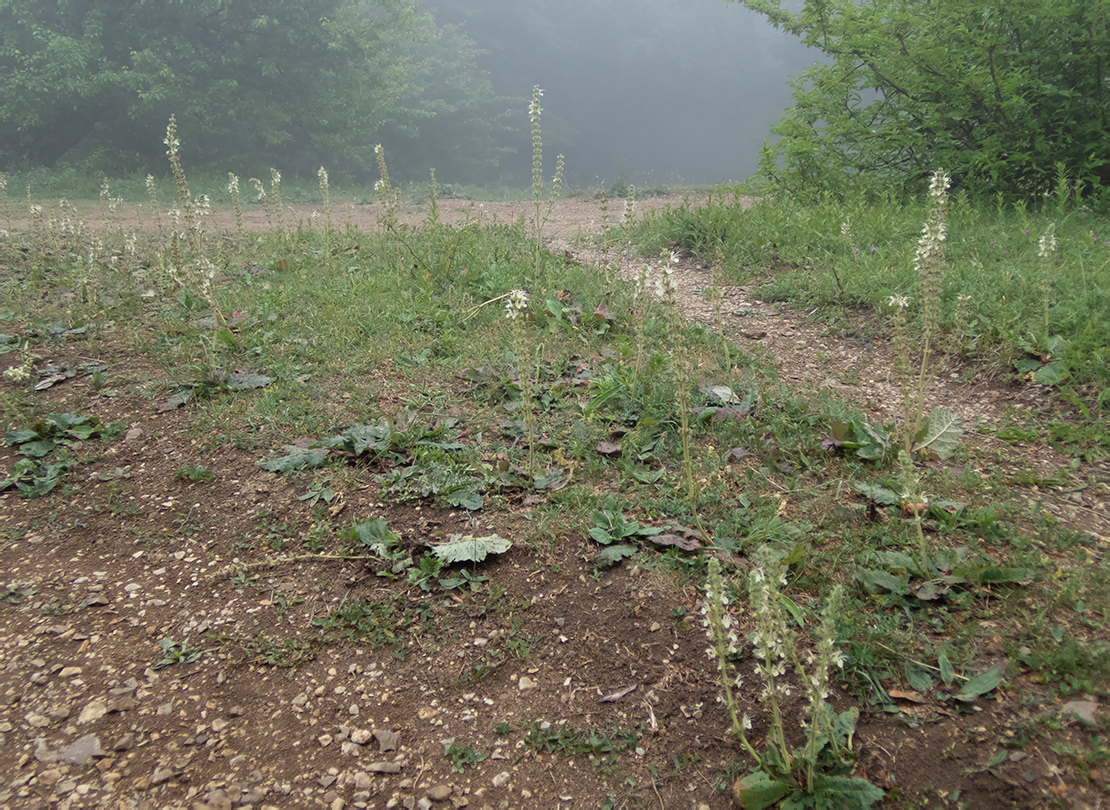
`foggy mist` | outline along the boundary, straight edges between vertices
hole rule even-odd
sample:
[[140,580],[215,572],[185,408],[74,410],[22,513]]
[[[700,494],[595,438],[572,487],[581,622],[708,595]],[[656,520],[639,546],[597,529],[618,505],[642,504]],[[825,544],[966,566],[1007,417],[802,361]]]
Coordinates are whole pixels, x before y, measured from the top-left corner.
[[207,0],[185,3],[103,0],[59,5],[17,0],[0,6],[0,33],[14,45],[0,53],[0,170],[71,167],[90,176],[167,171],[163,142],[169,117],[175,116],[184,159],[194,169],[265,176],[274,165],[293,176],[314,177],[320,165],[357,182],[377,176],[373,146],[384,144],[395,179],[424,181],[433,167],[442,182],[527,187],[533,171],[528,107],[534,85],[544,88],[542,127],[545,177],[552,177],[558,153],[566,155],[566,181],[577,188],[601,182],[645,185],[739,181],[755,172],[761,143],[791,101],[790,80],[819,56],[735,3],[715,0],[423,0],[415,8],[409,0]]
[[[487,53],[477,58],[498,95],[519,98],[512,124],[525,123],[526,103],[534,84],[543,88],[545,175],[553,171],[555,154],[565,153],[567,180],[579,186],[623,177],[639,185],[743,181],[756,170],[760,145],[791,100],[790,79],[819,58],[794,38],[771,27],[763,17],[724,0],[562,0],[558,2],[504,3],[494,0],[425,0],[423,6],[440,24],[455,23]],[[527,129],[514,139],[518,152],[501,157],[501,170],[515,176],[526,176],[532,164]]]

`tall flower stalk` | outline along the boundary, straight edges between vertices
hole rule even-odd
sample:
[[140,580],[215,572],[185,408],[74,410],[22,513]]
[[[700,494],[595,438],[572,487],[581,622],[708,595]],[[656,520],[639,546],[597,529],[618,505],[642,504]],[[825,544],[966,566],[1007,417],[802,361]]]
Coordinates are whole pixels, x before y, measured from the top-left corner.
[[534,221],[535,240],[534,245],[534,266],[538,266],[540,255],[543,249],[542,232],[555,201],[561,190],[564,167],[564,155],[558,155],[551,190],[546,202],[546,213],[543,209],[544,201],[544,186],[541,118],[542,110],[540,102],[544,92],[537,84],[533,89],[533,93],[529,108],[529,116],[531,125],[533,162],[532,170],[533,188],[533,198],[535,210]]
[[383,207],[378,220],[383,229],[395,231],[399,223],[400,191],[392,186],[389,175],[383,146],[379,143],[375,148],[376,161],[380,177],[374,186],[375,195]]
[[152,211],[154,215],[159,232],[161,233],[163,229],[162,218],[159,205],[158,194],[154,176],[148,173],[145,179],[145,184]]
[[512,323],[514,350],[516,356],[518,380],[519,380],[527,446],[527,468],[530,481],[535,481],[536,470],[535,447],[538,429],[535,416],[532,373],[531,348],[528,344],[524,323],[529,302],[529,294],[524,289],[517,289],[510,292],[505,300],[505,315]]
[[330,240],[332,227],[329,180],[328,173],[323,165],[318,172],[318,177],[325,223],[324,231],[325,245],[325,252],[324,256],[326,264],[330,258]]
[[1051,223],[1044,234],[1039,238],[1038,253],[1040,259],[1038,277],[1039,285],[1042,295],[1042,307],[1043,327],[1045,344],[1048,345],[1050,334],[1050,315],[1052,272],[1054,265],[1054,255],[1057,244],[1055,233],[1055,223]]
[[634,323],[634,366],[630,390],[630,400],[635,401],[637,393],[641,380],[646,352],[648,303],[649,294],[647,290],[650,269],[647,264],[642,264],[633,286],[633,298],[631,313]]
[[185,232],[197,241],[191,246],[199,253],[202,247],[199,241],[199,231],[195,225],[195,215],[193,198],[190,192],[180,157],[180,142],[177,136],[176,120],[175,116],[171,115],[164,140],[175,184],[180,210],[184,219]]
[[12,217],[11,202],[7,192],[7,177],[2,173],[0,173],[0,218],[3,223],[5,232],[10,234]]
[[920,368],[916,379],[915,418],[913,423],[907,425],[907,453],[912,449],[913,438],[919,429],[924,407],[925,389],[929,374],[930,353],[933,341],[939,331],[940,292],[945,268],[944,249],[946,237],[946,220],[950,179],[944,171],[938,169],[931,178],[929,189],[929,212],[915,254],[914,264],[918,277],[922,330]]
[[276,169],[271,167],[270,171],[271,177],[271,195],[272,203],[277,215],[277,221],[281,242],[283,249],[288,249],[288,236],[285,225],[285,216],[284,205],[281,193],[281,173]]
[[[675,376],[677,405],[679,416],[679,433],[683,457],[683,467],[686,495],[694,523],[704,538],[706,533],[700,519],[698,508],[699,488],[695,472],[692,448],[692,429],[690,425],[690,416],[692,389],[692,376],[688,361],[688,354],[672,347],[671,358],[673,372]],[[682,341],[682,316],[676,300],[677,283],[674,277],[674,267],[680,260],[675,252],[667,252],[660,259],[661,271],[656,283],[656,291],[669,312],[668,329],[671,346],[678,347]]]
[[894,322],[894,335],[896,355],[896,380],[902,391],[904,426],[903,451],[910,455],[924,420],[925,391],[930,375],[931,351],[939,333],[940,313],[940,293],[945,268],[944,249],[946,234],[946,219],[950,179],[943,170],[937,170],[931,177],[929,191],[929,211],[914,255],[914,265],[918,278],[918,297],[921,315],[920,358],[915,374],[912,370],[911,349],[905,312],[909,302],[905,296],[892,296],[888,302],[895,307]]
[[239,180],[238,176],[230,172],[228,174],[228,190],[232,203],[234,211],[236,226],[236,249],[241,252],[244,242],[244,229]]

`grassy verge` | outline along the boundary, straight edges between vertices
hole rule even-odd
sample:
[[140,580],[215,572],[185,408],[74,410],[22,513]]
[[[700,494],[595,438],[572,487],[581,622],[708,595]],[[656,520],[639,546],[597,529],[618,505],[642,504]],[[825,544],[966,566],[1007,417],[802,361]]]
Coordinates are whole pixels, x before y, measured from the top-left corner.
[[[996,372],[1015,374],[1035,373],[1039,382],[1066,390],[1074,384],[1103,411],[1110,402],[1110,233],[1110,223],[1081,204],[1066,184],[1038,205],[976,205],[964,195],[955,195],[948,205],[947,266],[941,291],[941,320],[947,348],[963,357],[991,363]],[[759,279],[763,299],[789,301],[805,309],[881,311],[889,296],[901,295],[919,297],[912,256],[925,214],[924,205],[902,205],[892,199],[877,203],[859,199],[802,204],[788,198],[763,198],[746,208],[738,191],[721,189],[705,207],[684,206],[646,216],[634,234],[649,255],[670,244],[709,258],[720,248],[733,279]],[[1054,239],[1055,249],[1042,252],[1042,240]]]

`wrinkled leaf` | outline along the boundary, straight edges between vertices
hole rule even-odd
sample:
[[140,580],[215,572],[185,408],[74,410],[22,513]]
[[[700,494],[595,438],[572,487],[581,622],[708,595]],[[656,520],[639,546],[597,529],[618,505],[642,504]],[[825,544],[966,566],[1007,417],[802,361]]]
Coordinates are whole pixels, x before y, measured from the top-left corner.
[[623,544],[619,545],[610,545],[597,555],[595,562],[598,566],[605,567],[612,565],[623,559],[631,556],[636,553],[637,547],[630,545]]
[[5,432],[5,441],[8,446],[13,446],[39,438],[39,434],[35,430],[25,429],[12,429]]
[[950,592],[950,587],[942,580],[930,580],[918,587],[914,593],[917,598],[926,601],[934,601],[946,595]]
[[1027,584],[1033,581],[1036,577],[1036,573],[1033,569],[1025,568],[1011,568],[991,567],[981,572],[978,578],[980,584],[998,584],[1002,583]]
[[36,458],[40,458],[46,456],[54,450],[56,445],[53,441],[45,440],[25,442],[19,446],[19,452],[27,457]]
[[186,404],[193,398],[193,394],[192,390],[182,390],[170,396],[159,405],[158,412],[162,413],[174,410]]
[[746,448],[742,446],[738,446],[732,448],[726,452],[724,459],[726,463],[729,463],[740,460],[750,454],[750,451]]
[[701,545],[698,539],[694,537],[681,536],[673,533],[661,533],[649,538],[652,543],[662,546],[672,546],[685,551],[695,551],[699,549]]
[[476,511],[482,508],[484,501],[484,495],[473,489],[461,489],[456,491],[442,494],[442,499],[448,506],[460,508],[470,511]]
[[909,584],[907,580],[885,571],[873,569],[861,569],[856,574],[857,579],[869,593],[876,594],[887,592],[897,595],[905,595],[909,590]]
[[270,460],[257,461],[257,465],[271,472],[286,473],[296,470],[315,467],[323,465],[328,460],[328,451],[325,449],[297,452]]
[[1042,385],[1049,386],[1054,386],[1064,381],[1068,376],[1059,363],[1052,362],[1045,365],[1033,373],[1033,377],[1034,381]]
[[348,530],[348,539],[358,542],[378,554],[384,556],[390,556],[389,551],[400,542],[400,537],[389,528],[385,520],[374,518],[365,522],[355,525]]
[[901,497],[896,493],[891,490],[881,486],[862,483],[855,483],[854,488],[858,492],[879,505],[886,506],[898,505],[901,501]]
[[429,546],[432,553],[446,564],[451,564],[459,562],[481,562],[490,554],[499,554],[508,550],[512,545],[511,541],[505,539],[496,534],[476,538],[468,535],[452,534],[447,543]]
[[925,692],[932,688],[933,684],[932,679],[925,670],[908,661],[904,664],[904,671],[907,681],[912,688],[919,692]]
[[598,527],[594,527],[589,530],[590,537],[602,545],[608,545],[614,542],[616,538],[606,529]]
[[350,442],[350,450],[357,455],[369,450],[381,452],[389,449],[392,439],[392,430],[385,422],[375,425],[354,425],[341,434],[341,438]]
[[728,386],[720,385],[714,386],[702,386],[701,391],[716,399],[722,403],[726,404],[739,401],[733,390]]
[[946,459],[956,450],[962,431],[962,421],[960,416],[953,411],[943,408],[939,408],[930,415],[925,435],[915,446],[915,451],[927,449],[932,450],[942,459]]
[[566,479],[566,472],[558,468],[554,468],[536,476],[533,482],[534,487],[538,490],[549,489],[553,491],[559,489]]
[[254,373],[236,372],[229,374],[225,381],[226,387],[230,390],[240,390],[261,388],[273,382],[273,378],[268,376]]

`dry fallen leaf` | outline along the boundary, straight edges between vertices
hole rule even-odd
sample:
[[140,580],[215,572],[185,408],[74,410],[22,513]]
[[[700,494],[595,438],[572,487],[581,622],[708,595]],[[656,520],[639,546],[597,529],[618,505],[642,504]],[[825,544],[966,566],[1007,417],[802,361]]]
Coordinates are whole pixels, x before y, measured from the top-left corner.
[[620,699],[636,689],[637,687],[635,683],[633,685],[620,689],[610,694],[600,698],[598,702],[614,702]]
[[914,691],[905,691],[897,689],[889,689],[888,694],[891,698],[906,700],[915,703],[924,703],[928,700],[918,692]]

